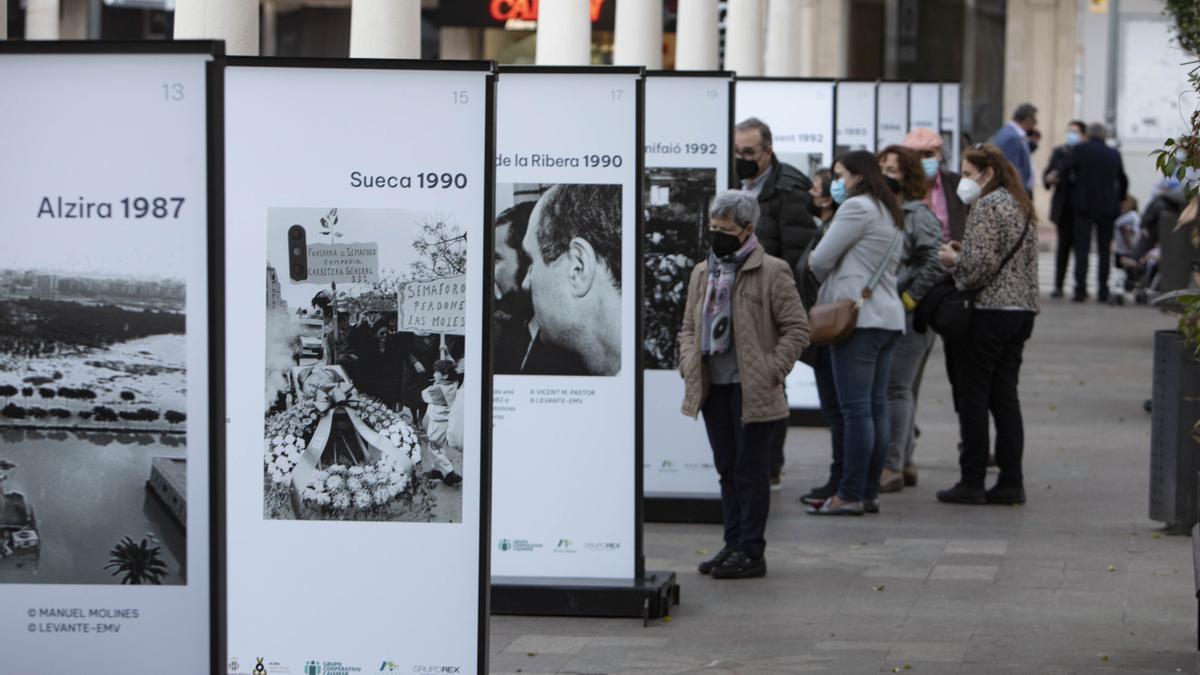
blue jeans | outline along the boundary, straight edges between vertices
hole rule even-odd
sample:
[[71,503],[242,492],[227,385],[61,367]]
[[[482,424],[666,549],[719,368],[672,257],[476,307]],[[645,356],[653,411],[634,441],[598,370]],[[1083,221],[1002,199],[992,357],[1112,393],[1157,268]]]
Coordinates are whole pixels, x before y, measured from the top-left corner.
[[843,474],[838,493],[840,499],[853,502],[877,498],[879,481],[890,440],[890,425],[888,417],[887,395],[892,353],[902,332],[860,327],[849,339],[830,348],[831,368],[843,425]]
[[831,347],[823,346],[817,348],[816,360],[813,366],[819,399],[820,411],[831,432],[831,460],[828,484],[836,486],[841,484],[843,473],[844,451],[844,422],[838,402],[836,386],[834,380],[832,366]]

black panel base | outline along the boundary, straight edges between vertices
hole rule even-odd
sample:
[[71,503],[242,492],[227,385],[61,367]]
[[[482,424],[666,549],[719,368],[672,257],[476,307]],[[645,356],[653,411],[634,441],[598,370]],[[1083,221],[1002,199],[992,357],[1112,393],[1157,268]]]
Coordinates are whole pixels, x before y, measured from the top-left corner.
[[819,409],[803,408],[791,408],[789,418],[789,426],[814,427],[826,427],[827,423],[822,416]]
[[718,495],[710,497],[683,495],[672,493],[655,493],[646,495],[643,500],[643,519],[647,522],[715,524],[723,524],[721,501]]
[[657,619],[668,615],[672,605],[679,603],[680,591],[674,572],[662,571],[647,571],[641,580],[625,580],[519,577],[493,577],[491,587],[491,610],[492,614],[592,617]]

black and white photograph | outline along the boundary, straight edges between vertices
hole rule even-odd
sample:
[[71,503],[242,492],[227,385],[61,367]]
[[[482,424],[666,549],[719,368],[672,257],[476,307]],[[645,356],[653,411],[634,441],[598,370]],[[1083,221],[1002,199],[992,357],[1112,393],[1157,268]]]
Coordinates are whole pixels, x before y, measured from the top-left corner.
[[621,370],[622,236],[622,186],[613,184],[498,184],[495,228],[495,306],[493,322],[495,373],[505,375],[616,376]]
[[171,227],[160,222],[112,220],[103,225],[47,223],[21,230],[18,244],[0,247],[0,488],[0,583],[186,585],[187,467],[187,282],[177,275],[188,267],[190,252]]
[[263,470],[264,517],[270,520],[324,520],[462,523],[462,483],[475,477],[463,475],[465,341],[467,240],[453,213],[394,209],[272,208],[268,210],[266,282],[266,372]]
[[682,324],[689,281],[693,267],[707,256],[708,209],[716,191],[716,170],[711,168],[646,168],[643,185],[645,216],[644,243],[644,291],[643,324],[644,368],[656,370],[675,370],[678,365],[677,335]]
[[783,152],[776,149],[776,155],[781,162],[792,165],[811,178],[819,169],[830,167],[825,162],[824,153],[818,152],[813,153],[793,152]]

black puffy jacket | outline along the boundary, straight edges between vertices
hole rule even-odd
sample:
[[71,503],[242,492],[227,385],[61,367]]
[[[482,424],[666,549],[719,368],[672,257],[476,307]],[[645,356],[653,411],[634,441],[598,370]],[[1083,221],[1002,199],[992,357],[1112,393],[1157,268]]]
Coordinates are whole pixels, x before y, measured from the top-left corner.
[[767,254],[784,259],[790,268],[794,268],[817,229],[813,218],[808,211],[808,204],[811,199],[809,192],[813,184],[810,179],[797,168],[773,158],[770,176],[766,180],[758,198],[761,213],[756,229],[756,234]]

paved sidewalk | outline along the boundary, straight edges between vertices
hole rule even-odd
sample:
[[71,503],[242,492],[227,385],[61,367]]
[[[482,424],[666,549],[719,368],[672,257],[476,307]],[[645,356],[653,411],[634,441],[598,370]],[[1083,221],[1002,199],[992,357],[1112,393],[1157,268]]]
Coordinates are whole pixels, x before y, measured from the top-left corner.
[[1149,419],[1141,404],[1150,395],[1152,330],[1170,327],[1171,320],[1148,308],[1066,304],[1047,300],[1025,358],[1022,392],[1027,431],[1026,470],[1029,503],[1023,507],[961,507],[936,504],[933,493],[957,480],[956,426],[940,357],[930,359],[918,419],[923,432],[916,454],[921,485],[884,498],[881,515],[852,520],[806,517],[798,497],[825,478],[829,448],[826,430],[793,428],[788,438],[784,490],[774,495],[768,537],[769,576],[762,580],[716,581],[696,574],[694,565],[721,545],[719,526],[647,524],[645,532],[647,568],[676,570],[682,586],[682,602],[671,618],[643,629],[640,620],[613,620],[495,617],[492,622],[492,673],[764,673],[833,672],[991,673],[1198,672],[1190,541],[1158,534],[1159,525],[1147,519]]

